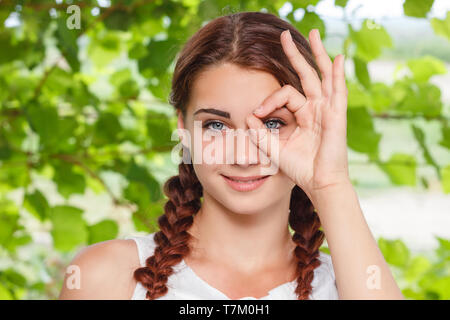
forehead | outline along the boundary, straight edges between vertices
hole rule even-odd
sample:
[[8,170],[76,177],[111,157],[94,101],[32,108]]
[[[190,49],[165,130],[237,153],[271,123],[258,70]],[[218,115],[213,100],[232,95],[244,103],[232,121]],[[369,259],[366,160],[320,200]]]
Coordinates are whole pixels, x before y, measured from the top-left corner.
[[230,63],[226,63],[219,66],[214,66],[200,73],[196,79],[191,89],[191,96],[187,110],[188,114],[192,114],[199,109],[204,108],[216,108],[230,113],[234,119],[240,115],[244,117],[260,105],[264,100],[268,96],[281,87],[274,76],[266,72],[257,70],[246,69]]

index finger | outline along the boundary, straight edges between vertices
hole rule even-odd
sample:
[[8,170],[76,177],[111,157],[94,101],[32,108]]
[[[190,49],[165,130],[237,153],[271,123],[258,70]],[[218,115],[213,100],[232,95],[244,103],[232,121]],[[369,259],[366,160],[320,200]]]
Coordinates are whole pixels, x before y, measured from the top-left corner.
[[283,49],[291,64],[296,71],[300,78],[302,87],[307,98],[317,98],[322,95],[321,88],[321,82],[316,72],[306,60],[300,52],[293,41],[289,30],[286,30],[281,33],[281,42]]

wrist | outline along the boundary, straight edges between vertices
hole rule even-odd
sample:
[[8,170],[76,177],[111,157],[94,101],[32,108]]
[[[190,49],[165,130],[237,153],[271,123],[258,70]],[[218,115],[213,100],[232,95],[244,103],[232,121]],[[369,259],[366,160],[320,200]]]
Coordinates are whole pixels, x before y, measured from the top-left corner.
[[323,185],[316,187],[311,188],[307,194],[310,199],[315,206],[318,206],[320,202],[330,198],[336,195],[340,195],[344,194],[350,190],[353,190],[353,186],[350,179],[342,179],[340,181]]

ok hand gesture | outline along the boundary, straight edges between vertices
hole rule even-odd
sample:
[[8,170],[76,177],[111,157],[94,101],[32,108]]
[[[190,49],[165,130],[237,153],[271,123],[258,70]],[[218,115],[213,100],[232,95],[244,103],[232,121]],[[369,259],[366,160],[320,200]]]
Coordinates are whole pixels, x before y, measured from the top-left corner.
[[264,146],[272,133],[265,127],[260,119],[266,116],[278,108],[286,106],[294,115],[297,123],[297,127],[285,142],[280,145],[278,164],[283,172],[287,175],[310,197],[317,191],[338,184],[349,183],[346,135],[347,91],[344,72],[344,55],[338,55],[332,63],[322,43],[317,29],[313,29],[309,34],[309,39],[311,47],[322,76],[322,81],[315,70],[305,59],[297,48],[288,29],[280,34],[282,47],[292,66],[296,71],[300,79],[305,96],[290,85],[285,85],[266,98],[260,107],[255,110],[253,115],[248,116],[247,121],[249,128],[263,134],[251,135],[252,141],[273,160],[270,150]]

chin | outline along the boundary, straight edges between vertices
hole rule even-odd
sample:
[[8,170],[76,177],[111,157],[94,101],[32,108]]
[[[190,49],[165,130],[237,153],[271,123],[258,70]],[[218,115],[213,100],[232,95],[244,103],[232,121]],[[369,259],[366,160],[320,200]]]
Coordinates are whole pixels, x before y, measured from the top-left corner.
[[259,199],[255,199],[254,197],[244,196],[240,197],[234,197],[231,199],[216,199],[225,207],[230,211],[237,214],[246,215],[255,215],[270,207],[274,205],[273,203],[265,203]]
[[279,186],[276,184],[269,182],[274,182],[269,180],[259,187],[248,192],[246,186],[242,187],[243,191],[239,191],[220,180],[213,184],[212,182],[213,188],[208,188],[209,192],[209,196],[219,203],[228,210],[236,214],[251,215],[260,213],[268,208],[274,207],[284,199],[286,194],[290,194],[290,189],[286,189],[286,186]]

